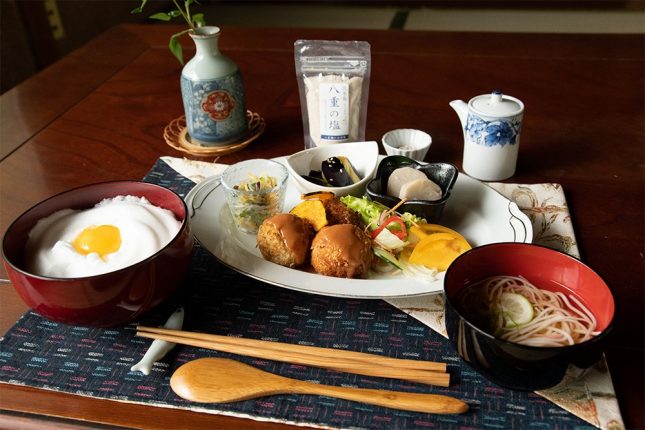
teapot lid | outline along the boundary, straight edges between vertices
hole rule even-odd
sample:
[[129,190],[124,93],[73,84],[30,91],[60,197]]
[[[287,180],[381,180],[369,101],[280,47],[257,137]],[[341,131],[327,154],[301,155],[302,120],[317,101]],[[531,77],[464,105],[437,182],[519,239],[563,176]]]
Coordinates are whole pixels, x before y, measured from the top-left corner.
[[503,95],[501,91],[496,90],[489,94],[477,96],[470,100],[469,104],[471,108],[486,116],[502,117],[511,116],[521,113],[524,108],[524,104],[519,99],[507,95]]

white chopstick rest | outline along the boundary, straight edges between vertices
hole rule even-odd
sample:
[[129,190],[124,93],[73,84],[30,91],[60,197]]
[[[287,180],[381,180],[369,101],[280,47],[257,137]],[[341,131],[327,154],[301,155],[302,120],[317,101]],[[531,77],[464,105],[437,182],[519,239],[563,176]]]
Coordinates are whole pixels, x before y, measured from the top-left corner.
[[[175,347],[176,343],[169,342],[161,340],[154,340],[140,361],[131,367],[131,372],[140,371],[145,375],[149,375],[154,363],[160,360],[171,350]],[[184,315],[184,308],[180,307],[171,315],[163,327],[169,329],[179,330],[183,327]]]

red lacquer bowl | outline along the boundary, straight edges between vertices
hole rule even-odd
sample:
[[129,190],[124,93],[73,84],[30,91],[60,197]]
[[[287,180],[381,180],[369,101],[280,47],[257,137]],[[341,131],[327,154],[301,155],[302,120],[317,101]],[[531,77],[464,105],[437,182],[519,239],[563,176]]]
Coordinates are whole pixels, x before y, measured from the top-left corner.
[[[193,247],[193,237],[190,229],[186,206],[182,199],[172,191],[158,185],[136,181],[114,181],[88,185],[65,192],[44,200],[22,214],[13,222],[5,233],[2,244],[2,253],[5,268],[14,287],[24,302],[32,309],[48,319],[72,325],[105,327],[120,325],[134,321],[168,297],[181,283],[186,274],[191,259]],[[24,249],[29,232],[39,220],[61,209],[88,209],[103,199],[121,195],[129,195],[147,198],[152,204],[172,211],[181,224],[180,230],[167,245],[149,258],[122,269],[99,275],[74,278],[57,278],[34,275],[24,269]]]
[[[597,273],[579,260],[564,253],[536,245],[521,243],[495,243],[475,248],[463,254],[452,263],[446,273],[444,284],[446,299],[446,326],[449,337],[456,350],[466,362],[490,380],[508,388],[531,391],[548,388],[573,380],[598,361],[602,353],[602,347],[611,328],[615,312],[615,303],[610,288]],[[597,330],[601,333],[587,341],[574,345],[558,347],[539,347],[523,345],[500,339],[478,327],[473,317],[465,312],[458,299],[460,290],[471,282],[498,275],[522,276],[538,288],[573,294],[591,311],[597,320]]]

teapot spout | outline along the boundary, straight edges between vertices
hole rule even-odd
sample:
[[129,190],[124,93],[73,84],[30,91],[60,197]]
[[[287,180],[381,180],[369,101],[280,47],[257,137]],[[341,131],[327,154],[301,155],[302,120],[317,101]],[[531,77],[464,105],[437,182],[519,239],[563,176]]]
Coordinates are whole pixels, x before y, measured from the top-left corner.
[[452,100],[449,104],[456,112],[460,120],[463,127],[465,127],[467,121],[468,109],[468,104],[461,100]]

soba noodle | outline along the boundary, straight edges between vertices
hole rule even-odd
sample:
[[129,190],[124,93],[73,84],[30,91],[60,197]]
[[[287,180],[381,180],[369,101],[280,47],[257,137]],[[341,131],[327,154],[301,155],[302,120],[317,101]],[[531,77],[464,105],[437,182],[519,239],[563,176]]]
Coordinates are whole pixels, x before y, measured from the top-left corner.
[[[467,313],[479,315],[479,322],[487,326],[495,336],[509,341],[526,345],[545,347],[552,346],[564,346],[583,342],[598,334],[596,330],[596,320],[592,313],[573,295],[567,295],[560,292],[553,292],[538,288],[522,277],[504,276],[493,276],[469,285],[460,292],[459,301]],[[527,323],[515,326],[506,327],[503,312],[499,311],[502,294],[508,292],[521,294],[533,305],[534,318]]]

